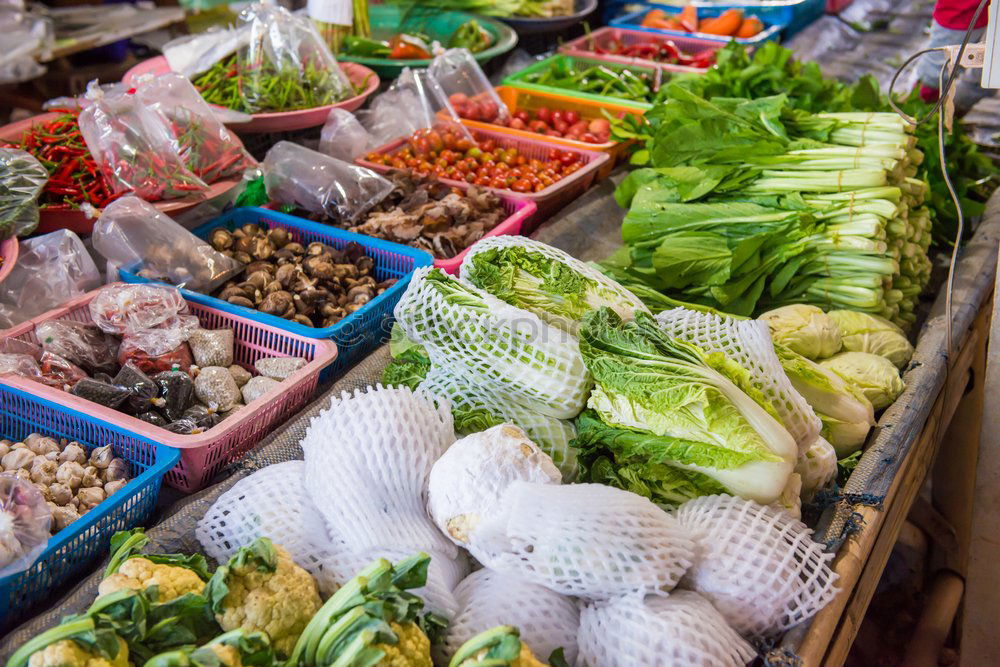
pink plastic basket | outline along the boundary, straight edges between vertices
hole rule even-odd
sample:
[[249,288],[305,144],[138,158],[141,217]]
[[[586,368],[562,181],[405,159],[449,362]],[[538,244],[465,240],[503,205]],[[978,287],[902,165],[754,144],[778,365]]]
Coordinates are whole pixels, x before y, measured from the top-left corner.
[[[124,428],[146,438],[181,450],[181,462],[166,475],[165,482],[187,493],[199,490],[223,467],[241,458],[272,429],[307,403],[315,391],[321,370],[334,361],[337,354],[336,344],[329,340],[307,338],[213,308],[188,301],[189,312],[207,329],[232,328],[235,334],[234,362],[249,369],[260,358],[274,356],[304,357],[309,362],[273,389],[211,429],[196,435],[176,434],[133,417],[52,387],[10,374],[0,376],[0,384],[12,386],[50,401],[93,416],[96,420]],[[0,340],[12,338],[37,344],[35,329],[42,322],[58,319],[92,322],[88,304],[100,290],[96,290],[70,301],[61,307],[0,333]]]
[[0,242],[0,260],[3,260],[0,264],[0,283],[10,274],[17,260],[19,253],[19,243],[16,237],[11,237]]
[[[515,199],[531,201],[537,205],[537,212],[530,225],[523,225],[522,234],[530,233],[536,225],[585,192],[594,182],[603,165],[610,159],[609,154],[563,146],[556,146],[542,140],[514,136],[496,132],[469,128],[476,142],[494,138],[498,147],[515,148],[528,159],[545,159],[552,148],[580,155],[584,166],[571,175],[556,182],[538,193],[519,193],[505,189],[487,188],[499,195]],[[372,151],[381,154],[393,154],[406,144],[407,138],[402,137]],[[358,164],[382,173],[388,173],[393,168],[358,159]],[[448,179],[439,180],[453,186],[465,186],[465,182]]]
[[649,43],[657,45],[671,40],[682,52],[691,55],[696,55],[708,50],[716,51],[725,45],[718,41],[689,37],[676,37],[614,27],[604,27],[565,43],[559,48],[559,52],[572,56],[598,59],[616,63],[629,64],[646,67],[658,67],[668,71],[680,71],[702,73],[707,69],[658,62],[652,60],[607,54],[596,54],[593,48],[609,49],[615,40],[627,46]]
[[[360,94],[335,104],[303,110],[252,114],[252,120],[246,123],[238,123],[227,125],[234,131],[241,133],[288,132],[324,125],[331,109],[338,108],[353,111],[362,106],[367,98],[378,89],[380,82],[378,75],[372,70],[362,65],[351,62],[338,63],[345,74],[356,87],[367,81],[366,86]],[[148,73],[156,75],[171,71],[165,56],[158,56],[139,63],[126,72],[122,79],[124,83],[131,84],[140,76]]]

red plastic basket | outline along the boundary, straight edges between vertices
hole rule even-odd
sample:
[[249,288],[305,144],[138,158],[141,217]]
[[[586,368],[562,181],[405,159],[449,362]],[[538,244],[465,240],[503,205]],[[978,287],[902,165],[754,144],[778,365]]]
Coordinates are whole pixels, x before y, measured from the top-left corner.
[[[533,225],[523,229],[521,233],[529,233],[535,225],[581,195],[592,185],[600,170],[610,159],[609,154],[563,146],[558,149],[580,155],[584,166],[569,176],[558,181],[538,193],[519,193],[505,189],[487,188],[498,194],[515,199],[531,201],[537,205],[537,216],[532,220]],[[529,159],[545,159],[551,149],[556,147],[542,140],[514,136],[497,132],[470,128],[475,141],[494,139],[499,147],[508,148],[517,148],[519,152]],[[374,152],[382,154],[392,154],[399,150],[406,144],[407,138],[403,137],[378,148]],[[388,173],[393,168],[359,159],[356,163],[382,173]],[[455,186],[464,186],[464,182],[447,179],[439,179],[445,183]]]
[[[249,369],[260,358],[274,356],[304,357],[309,363],[271,390],[211,429],[196,435],[176,434],[133,417],[52,387],[10,374],[0,376],[0,385],[12,386],[55,403],[92,416],[98,421],[121,427],[149,439],[181,450],[181,462],[166,475],[165,482],[187,493],[199,490],[223,467],[241,458],[272,429],[307,403],[314,394],[321,370],[334,361],[337,354],[336,344],[329,340],[305,338],[240,316],[188,301],[189,312],[207,329],[232,328],[235,334],[234,362]],[[57,319],[91,322],[89,303],[101,290],[96,290],[70,301],[61,307],[0,333],[0,340],[12,338],[38,344],[35,329],[40,323]]]
[[683,52],[690,55],[696,55],[708,50],[716,51],[725,45],[719,41],[688,37],[675,37],[647,32],[614,27],[604,27],[565,43],[559,48],[559,52],[570,56],[591,58],[646,67],[659,67],[673,72],[680,71],[703,73],[707,69],[658,62],[652,60],[607,54],[597,54],[595,48],[609,49],[615,41],[627,46],[638,44],[651,44],[658,45],[668,41],[672,42]]
[[3,260],[0,264],[0,283],[10,274],[17,260],[19,253],[19,243],[16,237],[11,237],[0,242],[0,260]]

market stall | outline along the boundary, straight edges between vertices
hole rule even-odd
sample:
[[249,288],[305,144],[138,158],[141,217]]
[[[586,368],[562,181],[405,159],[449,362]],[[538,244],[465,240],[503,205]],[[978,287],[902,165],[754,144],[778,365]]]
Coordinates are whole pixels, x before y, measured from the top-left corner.
[[[352,4],[352,18],[251,4],[228,29],[176,39],[114,84],[97,85],[53,114],[0,129],[0,236],[0,509],[13,516],[0,558],[0,657],[19,667],[66,650],[113,663],[262,665],[405,664],[651,664],[844,663],[908,516],[930,535],[951,573],[935,578],[912,652],[937,655],[958,611],[973,530],[972,507],[1000,227],[996,168],[984,154],[989,116],[943,139],[950,180],[939,179],[938,133],[895,113],[883,89],[891,73],[865,62],[915,51],[925,14],[900,14],[888,3],[857,3],[847,15],[856,25],[886,17],[915,29],[878,40],[807,3],[633,8],[523,67],[486,77],[516,40],[577,23],[594,6],[529,0],[491,8],[437,0],[431,3]],[[911,95],[903,107],[918,118],[932,107]],[[274,594],[282,597],[282,615],[262,614]],[[932,477],[931,510],[917,498]],[[951,205],[952,180],[965,215]]]

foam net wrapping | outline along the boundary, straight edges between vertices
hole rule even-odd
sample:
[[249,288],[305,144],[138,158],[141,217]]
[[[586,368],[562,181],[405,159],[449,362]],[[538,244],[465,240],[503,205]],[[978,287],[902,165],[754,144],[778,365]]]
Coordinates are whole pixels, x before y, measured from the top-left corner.
[[826,440],[820,436],[813,443],[798,459],[795,470],[800,476],[802,481],[801,497],[804,502],[809,502],[815,495],[817,491],[827,486],[837,474],[837,456],[835,448]]
[[811,445],[819,434],[822,425],[812,408],[794,388],[786,375],[776,354],[767,324],[754,320],[742,320],[676,307],[654,316],[662,328],[672,336],[694,344],[709,352],[721,352],[751,374],[755,388],[760,390],[776,411],[780,420],[798,444],[800,455]]
[[577,635],[580,617],[577,605],[573,599],[519,578],[498,573],[488,569],[481,569],[471,574],[460,583],[454,592],[460,607],[448,628],[445,644],[449,656],[453,655],[465,642],[480,633],[500,625],[510,625],[519,629],[521,640],[526,643],[536,657],[543,661],[555,650],[561,647],[569,664],[574,665],[577,653]]
[[[525,431],[530,439],[551,458],[562,474],[563,481],[569,482],[574,481],[579,471],[575,449],[569,444],[577,433],[571,421],[558,419],[539,413],[512,400],[502,393],[468,383],[449,369],[433,367],[418,389],[449,401],[455,414],[469,415],[484,411],[500,421],[513,423]],[[474,420],[470,420],[469,427],[478,429]],[[456,421],[456,431],[463,431],[462,426]]]
[[708,600],[693,591],[674,591],[668,597],[632,595],[586,605],[581,611],[578,639],[579,651],[578,667],[635,667],[655,665],[659,667],[741,667],[756,658],[756,651],[724,619]]
[[540,484],[561,484],[561,478],[551,459],[530,440],[523,430],[511,424],[504,424],[464,437],[453,444],[432,467],[428,485],[428,511],[440,530],[449,536],[455,543],[466,547],[477,557],[498,547],[487,541],[492,537],[481,535],[479,529],[484,523],[505,521],[511,506],[502,498],[513,482],[517,480]]
[[241,547],[260,537],[267,537],[287,550],[298,564],[313,575],[323,593],[330,594],[341,584],[340,574],[330,567],[331,559],[336,557],[336,548],[329,536],[322,517],[303,486],[305,461],[295,460],[268,466],[240,480],[216,500],[196,525],[195,534],[205,553],[219,563],[224,563]]
[[[500,269],[505,286],[518,292],[518,285],[537,286],[550,297],[556,309],[565,301],[581,299],[592,310],[608,305],[625,321],[633,319],[636,311],[649,312],[648,308],[630,291],[591,266],[555,247],[521,236],[497,236],[479,240],[467,253],[460,268],[460,275],[463,281],[485,288],[484,278],[477,269],[476,256],[486,252],[490,254],[489,264]],[[525,302],[523,305],[547,322],[564,330],[575,333],[580,325],[578,320],[546,309],[542,304],[533,308]],[[577,289],[562,295],[553,288],[540,287],[547,282],[556,282],[565,271],[562,267],[568,267],[577,277],[570,284]],[[528,262],[537,268],[530,274],[521,259],[526,256],[536,261]]]
[[782,510],[786,512],[796,519],[801,519],[802,513],[802,502],[801,498],[802,488],[802,479],[799,473],[794,472],[789,475],[788,480],[779,497],[776,501],[770,504],[771,507]]
[[581,356],[577,338],[547,324],[531,312],[511,306],[483,291],[459,281],[435,269],[425,268],[416,270],[408,288],[395,308],[395,317],[409,338],[425,347],[433,366],[445,368],[478,386],[507,395],[513,400],[546,415],[560,419],[572,419],[583,409],[592,381]]
[[694,562],[681,583],[682,588],[697,591],[709,599],[735,629],[745,636],[768,637],[807,620],[828,603],[836,593],[836,575],[828,565],[834,554],[824,552],[823,547],[812,539],[812,530],[784,511],[726,495],[697,497],[676,509],[675,517],[693,534],[696,544]]
[[661,592],[673,589],[691,563],[694,545],[689,531],[649,500],[630,492],[598,484],[548,485],[514,481],[501,501],[510,507],[503,521],[488,521],[481,528],[485,544],[502,546],[496,551],[478,557],[485,566],[502,573],[518,576],[564,594],[591,599],[605,599],[633,592]]
[[433,464],[455,440],[451,412],[446,405],[436,406],[432,400],[405,387],[387,388],[377,385],[341,395],[331,401],[331,406],[312,419],[301,443],[306,466],[304,478],[306,488],[332,534],[342,539],[348,550],[356,553],[375,548],[393,547],[408,550],[432,550],[453,558],[457,549],[435,526],[426,512],[426,484]]

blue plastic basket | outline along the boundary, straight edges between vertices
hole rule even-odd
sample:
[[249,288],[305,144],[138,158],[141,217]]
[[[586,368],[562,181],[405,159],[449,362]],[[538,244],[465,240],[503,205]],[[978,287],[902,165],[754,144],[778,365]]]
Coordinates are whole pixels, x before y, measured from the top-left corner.
[[[765,26],[763,31],[751,38],[736,38],[720,35],[711,35],[706,33],[665,30],[645,27],[641,25],[643,18],[652,9],[661,9],[667,14],[678,14],[682,11],[681,7],[654,4],[616,18],[610,22],[610,26],[666,35],[671,35],[679,37],[690,37],[725,42],[734,40],[742,44],[752,45],[770,41],[779,41],[783,31],[786,32],[793,13],[790,5],[782,4],[713,4],[707,5],[698,5],[698,17],[716,17],[726,10],[734,8],[743,9],[746,16],[754,15],[761,19]],[[820,16],[823,12],[824,0],[820,0]],[[817,0],[806,0],[813,3]]]
[[133,434],[123,427],[111,425],[86,414],[49,401],[17,388],[0,385],[0,436],[17,441],[34,432],[58,439],[63,438],[77,441],[89,451],[97,446],[112,445],[116,455],[129,462],[131,480],[126,486],[51,538],[43,552],[31,567],[20,573],[0,578],[0,634],[9,630],[19,621],[28,616],[33,606],[44,600],[56,589],[72,581],[77,573],[86,570],[95,559],[106,552],[110,538],[115,532],[141,525],[149,518],[155,506],[164,476],[180,461],[181,451]]
[[[396,277],[398,282],[354,313],[341,320],[332,327],[314,328],[252,309],[234,305],[217,298],[185,289],[180,290],[186,299],[306,337],[332,339],[338,346],[337,358],[320,376],[321,383],[335,379],[363,358],[389,336],[393,320],[393,310],[407,286],[414,269],[432,265],[434,261],[430,254],[418,249],[338,229],[324,224],[263,208],[249,207],[234,209],[220,217],[193,230],[196,236],[207,240],[213,229],[224,227],[232,231],[246,224],[264,225],[268,228],[280,227],[289,231],[293,240],[304,245],[317,241],[341,249],[351,242],[359,243],[374,261],[375,277],[379,282]],[[119,276],[123,282],[154,282],[122,269]]]

